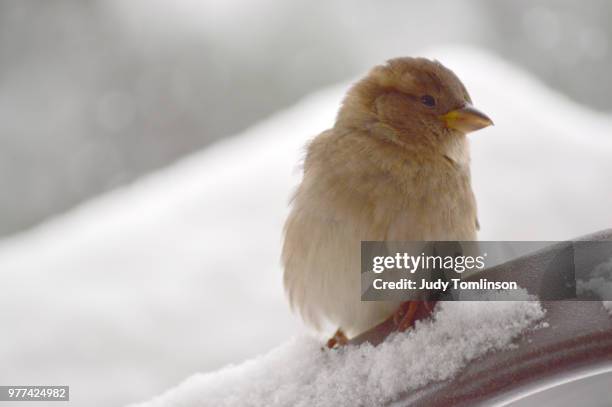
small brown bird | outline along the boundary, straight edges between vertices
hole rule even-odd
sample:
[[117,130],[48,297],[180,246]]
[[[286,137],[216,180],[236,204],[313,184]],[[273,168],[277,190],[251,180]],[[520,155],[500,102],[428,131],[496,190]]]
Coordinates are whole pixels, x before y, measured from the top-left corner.
[[400,331],[409,327],[421,302],[400,303],[390,301],[360,302],[360,242],[366,240],[388,241],[424,240],[475,240],[478,227],[476,202],[471,186],[469,149],[466,133],[491,125],[493,121],[473,107],[467,90],[455,74],[437,61],[408,57],[389,60],[386,64],[375,67],[349,90],[338,113],[334,127],[321,133],[309,144],[304,163],[303,178],[292,200],[292,210],[286,221],[283,251],[284,283],[291,304],[312,327],[320,329],[325,321],[340,327],[327,346],[345,342],[348,336],[359,334],[394,315]]

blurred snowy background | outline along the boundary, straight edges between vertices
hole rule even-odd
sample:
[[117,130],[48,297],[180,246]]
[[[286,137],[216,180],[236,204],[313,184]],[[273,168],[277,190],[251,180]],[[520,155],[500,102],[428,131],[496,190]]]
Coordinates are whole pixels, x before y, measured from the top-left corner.
[[0,176],[0,236],[30,227],[52,214],[64,211],[85,199],[128,182],[145,173],[243,129],[319,87],[350,78],[392,56],[407,55],[436,44],[467,43],[491,49],[537,75],[544,82],[577,101],[600,111],[612,111],[612,81],[608,80],[612,59],[612,3],[605,0],[589,0],[588,7],[579,0],[537,0],[497,1],[485,0],[412,2],[349,0],[329,1],[322,5],[303,0],[287,2],[270,0],[130,0],[83,1],[73,0],[34,1],[4,0],[0,2]]
[[457,72],[470,90],[475,103],[495,120],[496,126],[473,135],[475,189],[479,200],[483,239],[564,239],[612,226],[612,80],[612,3],[603,0],[579,1],[434,1],[428,2],[341,0],[315,4],[307,1],[183,0],[31,1],[0,1],[0,235],[0,327],[0,384],[69,384],[76,405],[107,406],[147,399],[195,372],[212,370],[268,350],[301,329],[284,304],[278,261],[281,228],[290,189],[299,180],[296,165],[304,142],[332,124],[340,98],[349,81],[388,57],[429,53]]

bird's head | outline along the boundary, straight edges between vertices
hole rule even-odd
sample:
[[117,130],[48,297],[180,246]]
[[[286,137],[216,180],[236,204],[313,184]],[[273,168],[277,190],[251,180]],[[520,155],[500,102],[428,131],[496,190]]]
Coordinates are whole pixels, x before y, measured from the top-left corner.
[[416,142],[426,139],[430,140],[465,134],[492,125],[491,119],[473,107],[470,97],[465,87],[455,74],[438,62],[422,58],[406,58],[389,59],[386,64],[374,67],[366,77],[354,85],[348,93],[339,112],[337,123],[343,126],[372,130],[384,135],[385,131],[404,142]]

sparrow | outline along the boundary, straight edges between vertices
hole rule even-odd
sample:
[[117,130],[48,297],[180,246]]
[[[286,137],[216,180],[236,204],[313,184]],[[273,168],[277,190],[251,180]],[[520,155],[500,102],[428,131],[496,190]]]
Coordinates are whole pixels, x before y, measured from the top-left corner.
[[361,301],[360,241],[398,241],[475,240],[479,229],[476,201],[471,185],[469,145],[466,134],[493,124],[487,116],[472,106],[472,101],[465,87],[456,75],[437,61],[423,58],[401,57],[377,66],[349,89],[341,105],[333,127],[322,132],[309,143],[303,164],[303,177],[291,200],[291,209],[285,224],[282,256],[284,286],[290,303],[308,325],[320,331],[327,323],[339,328],[328,342],[329,348],[343,343],[392,316],[401,332],[411,326],[419,307],[431,305],[423,301]]

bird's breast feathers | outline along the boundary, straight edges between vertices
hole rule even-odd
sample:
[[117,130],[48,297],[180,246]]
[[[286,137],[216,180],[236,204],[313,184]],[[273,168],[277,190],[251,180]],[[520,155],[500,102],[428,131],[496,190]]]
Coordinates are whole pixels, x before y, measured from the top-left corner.
[[[366,240],[475,240],[476,207],[470,184],[467,152],[456,146],[449,150],[447,158],[441,155],[435,159],[399,154],[396,149],[373,148],[360,138],[337,140],[323,150],[316,139],[311,145],[305,164],[304,178],[294,197],[292,210],[285,225],[285,241],[283,249],[284,281],[292,305],[300,311],[305,320],[316,326],[325,318],[354,332],[358,332],[385,318],[397,304],[360,302],[360,242]],[[350,148],[346,148],[345,142],[352,142]]]

